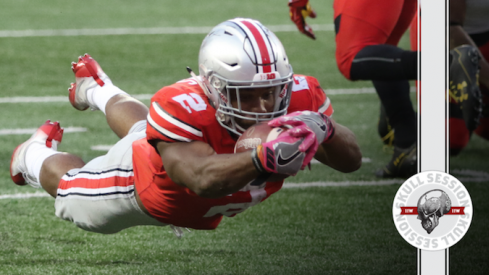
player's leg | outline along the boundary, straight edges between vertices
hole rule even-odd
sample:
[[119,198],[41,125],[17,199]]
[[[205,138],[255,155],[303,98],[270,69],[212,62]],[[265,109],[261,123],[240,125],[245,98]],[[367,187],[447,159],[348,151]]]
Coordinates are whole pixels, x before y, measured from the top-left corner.
[[69,92],[70,103],[78,110],[84,110],[90,108],[93,110],[101,110],[106,116],[107,121],[111,129],[121,138],[125,137],[133,126],[138,122],[146,119],[148,113],[148,109],[146,105],[132,97],[113,84],[108,76],[103,71],[97,62],[87,54],[79,58],[77,63],[72,63],[72,69],[75,74],[76,79],[76,83],[72,83]]
[[10,169],[11,177],[14,182],[19,185],[24,185],[29,184],[34,187],[46,190],[51,196],[56,197],[56,192],[59,181],[66,172],[72,169],[81,167],[85,164],[80,158],[72,154],[62,153],[57,151],[57,146],[61,141],[63,133],[63,129],[59,125],[59,123],[47,121],[33,134],[31,138],[17,147],[12,154]]
[[47,120],[36,132],[33,136],[14,150],[11,161],[10,171],[12,180],[19,185],[30,185],[37,188],[43,188],[56,199],[55,206],[57,216],[65,220],[72,221],[79,227],[85,230],[101,233],[115,233],[123,229],[138,225],[153,225],[162,226],[166,225],[144,213],[136,198],[136,191],[134,187],[134,176],[132,162],[132,142],[145,137],[145,131],[133,132],[122,139],[104,156],[99,157],[86,164],[78,157],[70,154],[57,152],[57,146],[62,140],[63,131],[57,122],[53,123]]
[[376,172],[376,176],[385,178],[396,177],[408,177],[417,172],[416,171],[416,117],[410,97],[410,87],[408,80],[404,81],[372,81],[384,107],[390,124],[394,130],[394,154],[388,164]]
[[389,118],[388,118],[384,107],[381,102],[380,107],[380,113],[377,128],[378,133],[382,141],[385,145],[386,147],[390,147],[394,145],[394,130],[389,122]]
[[483,138],[487,140],[489,140],[489,89],[488,89],[483,86],[481,86],[481,91],[483,103],[482,116],[479,123],[478,127],[474,130],[474,133]]
[[[411,102],[410,93],[410,83],[406,80],[402,80],[382,81],[374,80],[373,83],[378,95],[385,110],[386,117],[388,117],[389,123],[394,130],[394,152],[391,161],[385,166],[376,172],[377,177],[408,177],[416,173],[416,115]],[[406,1],[398,22],[386,42],[393,46],[397,45],[402,35],[411,23],[416,9],[415,1]],[[411,66],[412,74],[417,72],[416,63],[412,62]],[[413,51],[408,53],[412,60],[417,56],[417,51]]]
[[[409,27],[414,25],[413,21],[416,16],[418,5],[417,0],[404,0],[402,10],[400,14],[397,22],[389,36],[386,42],[386,44],[397,46],[403,35],[405,34]],[[417,50],[411,49],[415,52]],[[416,32],[416,29],[413,31]]]
[[[381,110],[379,118],[378,128],[378,132],[380,137],[384,144],[390,146],[394,144],[394,132],[387,116],[385,109],[381,103]],[[411,15],[407,11],[411,9],[406,9],[401,16],[401,18],[393,31],[393,33],[388,39],[386,43],[394,45],[397,45],[403,33],[405,26]],[[415,14],[415,15],[409,26],[410,44],[411,51],[418,52],[418,20],[420,24],[421,19]],[[415,82],[416,92],[419,93],[420,91],[418,81]],[[409,3],[405,3],[405,5]]]
[[[464,148],[465,148],[469,141],[472,133],[467,129],[465,121],[464,122],[461,100],[463,97],[458,94],[462,91],[456,91],[454,87],[450,87],[449,98],[449,133],[448,131],[449,139],[449,152],[450,156],[455,156],[459,155]],[[451,54],[451,60],[453,63],[453,57]]]
[[67,153],[61,153],[50,156],[43,161],[39,175],[39,181],[43,189],[49,193],[52,197],[56,198],[57,191],[59,182],[63,175],[64,175],[70,170],[83,167],[85,164],[83,160],[79,157],[75,155]]
[[482,120],[479,114],[481,106],[482,97],[481,92],[477,84],[478,74],[478,56],[474,47],[465,46],[456,48],[450,52],[452,59],[450,67],[449,115],[449,147],[451,156],[457,156],[466,146],[470,139],[472,132]]
[[117,134],[119,138],[125,137],[129,132],[134,130],[133,127],[146,127],[146,118],[148,114],[148,107],[141,102],[134,98],[124,94],[119,94],[112,97],[108,102],[105,109],[106,111],[106,119],[111,129]]
[[482,112],[482,97],[478,82],[479,76],[479,62],[481,58],[478,50],[474,46],[468,45],[462,45],[451,50],[450,54],[453,58],[449,70],[449,75],[450,83],[449,87],[450,91],[450,96],[459,104],[460,104],[467,129],[471,132],[478,126]]
[[[411,23],[409,32],[410,42],[410,46],[411,50],[416,52],[421,50],[421,23],[420,10],[418,6],[418,11],[415,15]],[[420,80],[416,80],[415,83],[416,91],[417,95],[420,95],[421,91],[421,89]]]
[[[377,81],[372,82],[376,88],[383,105],[392,127],[396,129],[394,140],[397,147],[404,148],[411,147],[416,141],[416,119],[415,114],[410,97],[410,84],[405,80],[383,82]],[[413,22],[416,13],[417,5],[417,0],[405,0],[398,20],[387,40],[386,44],[397,46],[402,36]],[[414,57],[417,53],[417,48],[408,53]],[[417,66],[414,66],[413,72],[417,72]]]
[[[415,170],[415,162],[416,120],[409,94],[410,89],[408,79],[415,79],[417,75],[417,52],[403,50],[394,45],[390,45],[386,43],[397,44],[402,34],[410,24],[416,10],[415,0],[397,0],[395,1],[355,1],[354,5],[337,6],[340,10],[338,14],[335,9],[335,21],[337,32],[336,40],[337,44],[336,58],[340,70],[349,80],[372,80],[388,118],[394,130],[396,146],[392,160],[382,169],[375,173],[381,177],[409,176]],[[402,169],[398,164],[408,165]]]
[[[474,132],[479,136],[489,141],[489,87],[484,86],[480,80],[480,88],[482,97],[483,105],[482,115],[479,125]],[[489,60],[489,41],[479,47],[479,50],[485,60]],[[484,77],[481,72],[481,78]]]
[[[450,104],[449,132],[449,152],[450,156],[455,156],[459,154],[466,146],[470,140],[471,134],[467,129],[463,120],[461,110],[459,110],[459,105],[452,106],[452,104]],[[457,110],[460,114],[458,117],[454,116],[454,111],[452,110]]]
[[139,225],[149,225],[166,226],[144,212],[144,206],[138,202],[133,165],[133,157],[132,146],[135,141],[146,138],[145,130],[136,132],[131,132],[115,144],[106,155],[94,159],[79,169],[72,169],[63,175],[59,183],[55,205],[55,214],[60,218],[74,223],[83,230],[107,234],[115,233],[126,228]]
[[[417,75],[417,53],[403,50],[393,45],[388,45],[391,35],[395,34],[391,40],[396,40],[401,27],[406,30],[415,12],[415,0],[375,1],[367,1],[361,0],[343,5],[335,4],[335,27],[337,32],[336,39],[336,57],[339,69],[346,78],[352,80],[394,80],[415,79]],[[411,19],[407,20],[410,15]],[[341,3],[341,0],[336,0]]]

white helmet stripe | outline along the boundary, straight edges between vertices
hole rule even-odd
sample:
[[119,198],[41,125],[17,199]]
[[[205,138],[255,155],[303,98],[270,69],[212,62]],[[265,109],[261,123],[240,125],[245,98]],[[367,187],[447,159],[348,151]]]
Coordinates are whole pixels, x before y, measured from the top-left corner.
[[[255,22],[251,20],[238,20],[231,20],[243,29],[248,37],[252,45],[254,50],[257,57],[257,64],[262,65],[267,64],[271,64],[275,63],[273,52],[270,42],[268,38],[265,34],[262,28]],[[257,74],[258,73],[269,73],[275,70],[275,66],[268,65],[266,66],[257,66],[258,70]]]

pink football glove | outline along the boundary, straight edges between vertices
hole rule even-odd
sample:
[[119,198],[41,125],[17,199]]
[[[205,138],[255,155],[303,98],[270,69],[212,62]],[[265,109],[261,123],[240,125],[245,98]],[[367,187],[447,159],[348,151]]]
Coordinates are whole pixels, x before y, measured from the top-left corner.
[[308,0],[289,0],[289,14],[291,19],[296,25],[300,32],[304,33],[304,34],[313,39],[315,39],[314,33],[311,27],[305,23],[305,18],[307,17],[316,18],[316,13],[311,7]]
[[270,121],[267,125],[274,127],[288,126],[293,128],[288,130],[290,136],[301,138],[315,139],[315,143],[311,150],[307,152],[301,169],[308,165],[314,156],[318,148],[318,146],[324,142],[328,142],[334,135],[334,127],[330,118],[327,116],[321,113],[309,111],[299,111],[276,118]]
[[[310,154],[314,155],[318,147],[317,141],[315,137],[308,129],[304,129],[304,127],[296,127],[299,129],[293,129],[295,134],[301,136],[301,138],[292,136],[291,134],[291,130],[286,130],[275,139],[271,141],[258,145],[252,152],[252,158],[255,166],[259,172],[265,173],[265,172],[278,174],[295,175],[299,170],[304,168],[309,162],[311,158],[309,156]],[[299,134],[303,131],[308,132],[306,133]]]
[[[322,113],[309,111],[297,111],[292,113],[276,118],[268,122],[268,125],[274,127],[288,126],[295,127],[306,125],[315,135],[319,144],[330,141],[334,134],[334,127],[330,118]],[[295,134],[293,130],[291,133],[292,136],[299,137],[302,131]]]

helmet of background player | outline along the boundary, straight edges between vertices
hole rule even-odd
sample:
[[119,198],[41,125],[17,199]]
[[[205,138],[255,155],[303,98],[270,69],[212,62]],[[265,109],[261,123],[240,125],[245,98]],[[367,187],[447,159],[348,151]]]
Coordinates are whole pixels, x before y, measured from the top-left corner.
[[[293,71],[282,44],[276,36],[259,22],[251,19],[237,18],[222,23],[213,28],[203,41],[199,54],[199,73],[205,85],[207,95],[216,110],[216,118],[223,127],[240,136],[245,129],[236,123],[235,118],[246,120],[252,120],[256,123],[262,121],[266,121],[285,114],[290,102],[293,79]],[[266,88],[273,87],[275,100],[273,111],[264,113],[252,112],[241,108],[239,93],[240,89]],[[231,97],[237,99],[237,106],[231,106]]]

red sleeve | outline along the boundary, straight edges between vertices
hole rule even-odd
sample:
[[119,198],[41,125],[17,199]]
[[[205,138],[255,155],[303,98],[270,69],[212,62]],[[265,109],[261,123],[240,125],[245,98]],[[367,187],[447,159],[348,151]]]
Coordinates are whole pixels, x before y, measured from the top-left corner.
[[207,98],[203,94],[200,87],[184,82],[168,86],[163,88],[155,94],[151,100],[150,110],[147,118],[148,122],[146,133],[147,133],[147,140],[161,140],[169,142],[189,142],[195,140],[204,141],[201,122],[206,121],[205,117],[208,116],[208,110],[213,108],[209,106]]
[[296,111],[301,111],[306,110],[315,111],[326,114],[327,116],[331,116],[334,111],[329,98],[321,87],[317,79],[313,77],[309,76],[299,75],[295,75],[294,78],[294,85],[293,83],[291,102],[288,109],[288,113]]

